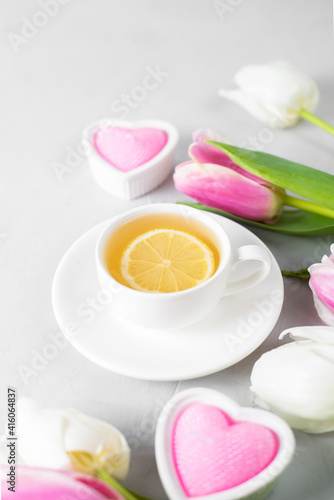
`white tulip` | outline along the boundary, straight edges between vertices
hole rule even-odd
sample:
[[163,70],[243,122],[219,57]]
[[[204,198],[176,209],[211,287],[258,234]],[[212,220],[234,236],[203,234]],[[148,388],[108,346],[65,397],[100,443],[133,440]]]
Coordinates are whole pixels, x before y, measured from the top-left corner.
[[316,326],[292,328],[281,333],[280,338],[290,332],[290,337],[296,341],[284,345],[263,354],[255,364],[251,376],[251,390],[255,396],[255,403],[283,417],[291,427],[311,433],[320,433],[334,431],[334,327]]
[[317,86],[310,78],[303,74],[294,70],[288,63],[278,62],[266,65],[250,65],[239,70],[235,76],[235,81],[239,89],[227,91],[223,89],[219,90],[219,95],[236,102],[247,111],[256,118],[272,128],[285,128],[294,125],[298,120],[300,116],[300,111],[303,109],[309,112],[313,111],[317,104],[319,97],[319,92]]
[[[78,451],[84,451],[92,454],[95,464],[101,467],[105,467],[114,478],[122,480],[126,477],[129,467],[130,451],[125,438],[115,427],[100,420],[90,417],[71,409],[48,409],[41,406],[37,401],[27,398],[20,398],[17,403],[17,463],[23,465],[59,469],[71,469],[72,465],[67,452]],[[4,454],[2,450],[1,461],[3,462]]]

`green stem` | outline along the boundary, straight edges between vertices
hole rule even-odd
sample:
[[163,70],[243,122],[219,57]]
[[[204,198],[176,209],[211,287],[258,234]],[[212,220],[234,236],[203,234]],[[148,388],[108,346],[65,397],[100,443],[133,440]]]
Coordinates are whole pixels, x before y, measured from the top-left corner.
[[123,486],[117,481],[103,468],[101,468],[96,473],[97,477],[107,484],[114,488],[116,490],[127,500],[151,500],[146,497],[140,495],[129,490]]
[[321,128],[331,134],[334,135],[334,127],[329,124],[323,120],[319,118],[313,114],[309,112],[304,109],[301,109],[299,113],[300,117],[304,119]]
[[283,200],[283,204],[311,212],[328,217],[334,218],[334,210],[329,209],[303,199],[293,197],[286,194]]
[[310,278],[310,274],[307,268],[305,268],[298,271],[286,271],[282,270],[281,272],[283,276],[294,277],[302,279],[308,279]]
[[152,500],[149,498],[134,492],[131,490],[127,490],[131,493],[139,500]]

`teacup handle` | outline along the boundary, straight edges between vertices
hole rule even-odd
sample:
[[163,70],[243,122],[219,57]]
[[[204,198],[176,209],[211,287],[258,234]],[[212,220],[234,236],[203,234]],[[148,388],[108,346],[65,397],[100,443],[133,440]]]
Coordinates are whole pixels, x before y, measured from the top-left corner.
[[228,283],[225,290],[224,296],[234,294],[245,290],[259,283],[268,276],[272,266],[271,256],[266,248],[258,245],[245,245],[234,250],[232,255],[231,270],[235,269],[241,262],[254,260],[262,262],[262,264],[259,270],[244,278]]

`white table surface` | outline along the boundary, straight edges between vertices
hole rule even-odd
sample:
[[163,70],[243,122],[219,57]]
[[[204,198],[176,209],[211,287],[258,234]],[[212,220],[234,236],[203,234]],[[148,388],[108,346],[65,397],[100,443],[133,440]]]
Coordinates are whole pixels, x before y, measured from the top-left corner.
[[[171,177],[154,192],[130,202],[114,199],[98,188],[92,180],[85,157],[77,157],[77,165],[59,181],[54,172],[55,162],[64,163],[68,148],[77,148],[82,130],[91,121],[105,117],[122,118],[115,101],[141,83],[149,68],[158,66],[165,73],[160,83],[129,111],[129,119],[155,118],[169,120],[177,126],[181,135],[175,163],[186,160],[192,131],[202,127],[214,128],[237,145],[259,135],[264,127],[234,104],[217,97],[217,88],[231,86],[234,73],[244,64],[286,60],[315,79],[322,93],[317,113],[334,124],[332,4],[330,0],[257,0],[220,2],[230,7],[223,17],[216,13],[213,2],[204,0],[182,0],[69,1],[29,39],[17,39],[16,54],[9,33],[21,36],[27,19],[31,21],[41,8],[36,0],[19,0],[1,3],[1,146],[0,279],[1,327],[1,417],[5,418],[6,386],[16,387],[18,395],[36,398],[47,406],[72,407],[112,423],[125,433],[133,447],[131,470],[126,484],[138,492],[159,500],[166,499],[157,473],[153,445],[157,410],[176,392],[195,386],[215,388],[236,400],[241,405],[252,405],[249,383],[252,366],[262,353],[279,345],[278,334],[287,327],[320,324],[307,283],[285,281],[285,303],[278,323],[266,341],[253,353],[237,365],[210,376],[180,383],[149,382],[128,378],[109,372],[87,360],[69,345],[25,383],[19,372],[20,366],[31,367],[32,359],[59,331],[52,309],[50,290],[55,269],[66,250],[80,235],[101,221],[128,209],[146,203],[189,199],[175,191]],[[297,445],[295,458],[268,498],[272,500],[332,500],[334,495],[334,434],[314,436],[296,432]],[[290,130],[275,132],[272,141],[264,147],[266,151],[333,173],[333,138],[309,124],[302,123]],[[297,269],[319,260],[329,249],[334,237],[298,238],[257,230],[256,234],[270,247],[282,269]]]

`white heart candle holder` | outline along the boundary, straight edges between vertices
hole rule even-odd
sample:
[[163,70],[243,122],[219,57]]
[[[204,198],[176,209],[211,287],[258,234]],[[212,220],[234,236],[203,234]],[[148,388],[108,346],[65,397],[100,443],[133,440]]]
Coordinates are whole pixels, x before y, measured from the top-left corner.
[[[88,159],[92,175],[97,184],[108,193],[118,198],[128,200],[139,197],[151,191],[160,185],[169,175],[173,166],[173,159],[175,150],[179,136],[177,129],[171,124],[165,121],[157,120],[144,120],[131,122],[107,119],[92,122],[83,132],[83,141],[90,146],[89,150]],[[163,131],[167,134],[167,141],[163,148],[151,159],[134,169],[126,172],[120,170],[107,161],[97,150],[94,144],[94,134],[105,127],[117,127],[127,129],[132,129],[151,128]]]
[[[160,477],[167,494],[171,500],[186,500],[193,497],[199,500],[262,500],[269,492],[278,478],[292,459],[295,447],[295,441],[291,429],[280,417],[263,410],[241,407],[224,395],[214,390],[202,388],[194,388],[180,393],[170,400],[160,415],[156,431],[155,454]],[[206,480],[207,484],[213,485],[212,470],[217,467],[218,472],[227,475],[227,481],[231,481],[231,477],[242,463],[245,469],[241,469],[241,475],[249,466],[249,462],[253,468],[252,477],[241,480],[238,484],[203,494],[196,493],[196,486],[190,494],[189,481],[196,470],[194,480],[199,491]],[[214,409],[215,417],[223,415],[227,423],[221,428],[224,439],[213,433],[212,426],[203,431],[200,425],[202,408]],[[177,441],[176,429],[181,429],[175,425],[178,421],[185,432],[184,443]],[[251,428],[255,434],[260,430],[256,441],[254,437],[246,438],[245,428],[249,432]],[[276,449],[268,461],[268,454],[274,442]],[[181,456],[184,451],[187,462],[177,459],[177,452]],[[255,458],[250,463],[249,458],[255,452]],[[199,449],[204,449],[204,454],[198,453]],[[243,443],[238,451],[238,442]],[[181,421],[182,415],[186,415],[185,420]],[[231,454],[229,444],[233,444]],[[226,462],[221,458],[225,456]],[[266,458],[267,464],[263,465]],[[197,472],[198,467],[202,472]],[[242,425],[244,430],[242,435]]]

